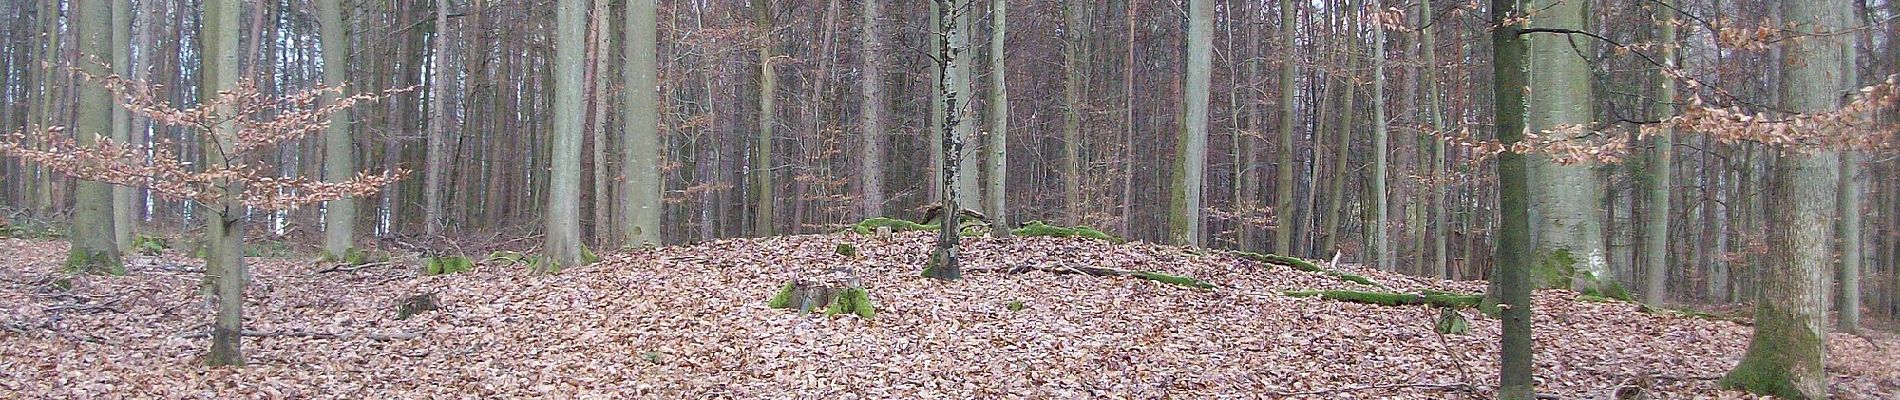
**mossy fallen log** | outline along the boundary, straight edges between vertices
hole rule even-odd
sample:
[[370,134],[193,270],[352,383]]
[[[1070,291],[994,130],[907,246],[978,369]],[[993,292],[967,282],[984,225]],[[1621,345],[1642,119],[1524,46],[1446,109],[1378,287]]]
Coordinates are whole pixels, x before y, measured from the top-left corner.
[[1271,265],[1279,265],[1289,267],[1300,271],[1324,274],[1343,281],[1381,288],[1388,288],[1386,286],[1363,276],[1346,273],[1322,267],[1310,261],[1298,258],[1272,254],[1267,254],[1239,251],[1234,251],[1234,255],[1241,258]]
[[1297,290],[1282,292],[1289,297],[1318,297],[1330,300],[1389,306],[1429,305],[1433,307],[1458,309],[1476,307],[1483,298],[1479,295],[1466,295],[1428,291],[1421,293],[1399,293],[1332,290]]
[[452,274],[473,270],[474,262],[467,257],[457,256],[440,256],[438,257],[429,257],[424,259],[424,270],[423,272],[425,276],[434,276]]
[[874,217],[863,220],[858,223],[851,225],[850,230],[862,235],[869,235],[880,228],[884,228],[894,233],[913,231],[930,231],[938,229],[938,225],[930,224],[921,224],[906,220],[883,217]]
[[1066,227],[1047,224],[1041,221],[1029,221],[1021,227],[1011,230],[1012,235],[1022,237],[1038,237],[1085,238],[1102,240],[1117,243],[1124,243],[1122,239],[1086,226]]
[[853,273],[847,269],[832,270],[843,273],[813,278],[795,279],[784,284],[779,290],[767,303],[769,308],[795,310],[801,314],[821,311],[828,316],[843,314],[850,314],[866,319],[873,319],[875,315],[875,305],[870,299],[868,290],[861,285]]
[[1032,266],[1024,265],[1012,268],[1008,272],[1013,274],[1031,271],[1040,271],[1059,274],[1077,274],[1100,277],[1122,276],[1153,281],[1166,284],[1197,289],[1213,289],[1218,286],[1192,277],[1145,271],[1133,271],[1114,268],[1086,266],[1046,265]]

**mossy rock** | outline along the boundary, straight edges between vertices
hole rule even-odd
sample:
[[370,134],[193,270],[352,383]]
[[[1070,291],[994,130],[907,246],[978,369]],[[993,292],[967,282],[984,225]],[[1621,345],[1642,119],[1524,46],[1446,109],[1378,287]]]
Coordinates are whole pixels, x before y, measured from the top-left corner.
[[474,263],[469,258],[461,256],[441,256],[439,257],[428,257],[423,260],[425,276],[435,276],[459,273],[468,271],[473,269]]
[[508,266],[519,265],[529,265],[535,262],[534,257],[519,252],[509,251],[496,251],[491,253],[481,262],[486,263],[500,263]]
[[61,270],[68,273],[123,276],[127,273],[122,259],[107,251],[86,251],[78,248],[69,249],[68,257]]
[[1084,238],[1102,240],[1117,243],[1124,243],[1122,239],[1086,226],[1070,227],[1064,227],[1047,224],[1041,221],[1029,221],[1022,226],[1011,231],[1011,235],[1023,237],[1041,237]]
[[1028,307],[1024,301],[1018,300],[1012,300],[1006,304],[1006,309],[1013,312],[1019,312],[1027,309]]
[[852,231],[862,235],[870,235],[879,228],[887,228],[892,232],[927,231],[937,230],[941,226],[934,224],[920,224],[906,220],[883,217],[872,217],[850,226]]
[[1318,297],[1330,300],[1387,306],[1427,305],[1441,308],[1459,309],[1477,307],[1483,298],[1479,295],[1463,295],[1438,292],[1416,293],[1397,293],[1331,290],[1321,291],[1286,291],[1285,295],[1293,297]]
[[851,243],[838,243],[835,251],[838,255],[849,258],[859,258],[860,254],[857,247]]

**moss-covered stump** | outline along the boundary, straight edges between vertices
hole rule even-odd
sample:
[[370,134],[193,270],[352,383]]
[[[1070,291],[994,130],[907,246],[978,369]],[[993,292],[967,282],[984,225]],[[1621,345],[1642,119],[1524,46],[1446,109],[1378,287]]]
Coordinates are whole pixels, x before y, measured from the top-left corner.
[[1234,251],[1233,255],[1240,258],[1271,265],[1279,265],[1306,272],[1318,273],[1327,275],[1343,281],[1381,288],[1386,288],[1386,286],[1363,276],[1345,273],[1322,267],[1311,261],[1298,258],[1273,254],[1267,254],[1239,251]]
[[1086,226],[1079,226],[1071,228],[1047,224],[1041,221],[1029,221],[1022,226],[1011,231],[1012,235],[1022,237],[1052,237],[1073,238],[1077,237],[1101,240],[1117,243],[1124,243],[1122,239]]
[[1426,305],[1442,308],[1460,309],[1474,307],[1482,300],[1482,296],[1429,291],[1418,293],[1394,293],[1334,290],[1313,291],[1286,291],[1285,295],[1293,297],[1318,297],[1330,300],[1389,306],[1403,306]]
[[123,261],[118,255],[108,251],[87,251],[76,247],[68,251],[69,255],[63,266],[62,270],[69,273],[121,276],[126,275],[126,271]]
[[869,298],[868,291],[857,280],[854,273],[841,269],[815,277],[795,279],[784,284],[768,302],[770,308],[794,310],[801,314],[821,311],[826,315],[853,314],[865,319],[873,319],[875,315],[875,306]]
[[424,312],[438,310],[440,306],[434,293],[428,293],[408,296],[400,300],[396,305],[397,320],[404,320]]

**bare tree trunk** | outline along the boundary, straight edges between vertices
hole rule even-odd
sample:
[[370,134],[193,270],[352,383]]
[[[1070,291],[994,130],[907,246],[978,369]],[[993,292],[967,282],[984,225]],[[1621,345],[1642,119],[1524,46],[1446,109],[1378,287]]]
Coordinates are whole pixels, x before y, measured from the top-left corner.
[[991,128],[985,137],[987,188],[984,193],[984,208],[993,220],[992,234],[997,237],[1009,237],[1011,232],[1006,201],[1007,196],[1009,112],[1007,85],[1008,70],[1006,65],[1007,7],[1005,0],[991,0],[992,28],[990,47],[990,70],[991,84],[989,97]]
[[1175,245],[1200,246],[1202,197],[1208,130],[1208,104],[1211,62],[1211,0],[1188,0],[1188,59],[1186,69],[1187,86],[1184,99],[1183,124],[1179,139],[1170,209],[1170,239]]
[[[1370,224],[1372,239],[1369,253],[1378,268],[1385,271],[1395,271],[1390,235],[1388,231],[1390,218],[1388,196],[1388,171],[1389,141],[1385,94],[1386,39],[1383,24],[1374,24],[1372,31],[1373,36],[1372,57],[1374,64],[1372,81],[1373,119],[1373,176],[1371,184],[1373,212]],[[1372,0],[1375,9],[1384,10],[1380,0]]]
[[583,264],[583,254],[579,215],[580,163],[584,108],[587,91],[582,86],[586,66],[584,58],[587,5],[586,0],[557,0],[555,58],[552,66],[553,80],[553,124],[551,158],[552,171],[548,179],[549,193],[546,218],[546,248],[548,260],[539,272],[548,273]]
[[[77,183],[69,255],[64,269],[69,272],[118,275],[125,273],[115,229],[114,190],[110,183],[82,180]],[[103,136],[113,135],[115,131],[114,105],[110,95],[101,85],[80,82],[74,89],[79,90],[80,110],[74,134],[80,146],[90,146]],[[73,21],[80,51],[89,56],[110,53],[113,44],[112,1],[87,1],[76,3]],[[86,74],[94,76],[112,75],[113,66],[83,60],[77,64]]]
[[[1667,293],[1667,276],[1671,265],[1668,261],[1671,208],[1671,195],[1673,188],[1674,133],[1672,127],[1662,126],[1655,132],[1651,158],[1645,170],[1647,181],[1643,228],[1642,265],[1645,271],[1643,300],[1651,304],[1659,304],[1669,301]],[[1661,58],[1664,64],[1655,76],[1658,81],[1657,101],[1650,105],[1654,120],[1667,120],[1673,116],[1676,93],[1675,79],[1669,75],[1676,66],[1675,48],[1676,30],[1673,18],[1658,17],[1659,34],[1658,43],[1663,44]],[[1672,8],[1676,0],[1659,0],[1665,8]]]
[[863,78],[861,90],[863,97],[860,114],[864,144],[860,151],[860,172],[861,212],[865,218],[883,216],[886,199],[884,193],[883,175],[886,168],[884,160],[885,138],[883,115],[884,108],[883,41],[880,19],[880,0],[863,0],[862,23],[861,27],[863,44],[860,55],[864,64]]
[[447,33],[448,29],[447,19],[449,3],[445,0],[435,0],[435,32],[431,40],[433,60],[430,85],[431,111],[425,158],[424,206],[425,232],[431,236],[439,235],[443,229],[442,201],[445,178],[449,175],[448,114],[446,99],[449,93],[450,74],[444,72],[449,62]]
[[752,172],[756,206],[754,214],[754,236],[772,236],[776,234],[775,228],[776,188],[774,181],[773,148],[776,109],[775,104],[777,76],[773,65],[774,51],[776,45],[774,15],[770,2],[763,0],[752,0],[751,5],[754,11],[760,42],[758,52],[760,71],[760,83],[757,94],[759,105],[759,128],[754,150]]
[[[1773,168],[1771,192],[1777,204],[1770,207],[1772,261],[1760,273],[1754,330],[1749,346],[1739,364],[1721,382],[1721,387],[1786,398],[1819,399],[1829,396],[1825,367],[1828,275],[1833,259],[1831,241],[1835,239],[1834,224],[1829,223],[1838,211],[1839,155],[1834,152],[1782,148],[1779,161]],[[1851,53],[1851,45],[1844,36],[1823,34],[1849,28],[1845,0],[1781,3],[1781,13],[1797,33],[1816,35],[1787,45],[1784,51],[1780,89],[1782,109],[1806,113],[1831,111],[1840,105],[1840,93],[1850,89],[1850,75],[1842,76],[1844,54]]]
[[1084,110],[1088,88],[1087,75],[1089,60],[1084,59],[1090,31],[1088,8],[1089,1],[1084,0],[1066,0],[1062,6],[1065,24],[1063,39],[1064,98],[1062,142],[1063,156],[1063,187],[1066,225],[1075,226],[1082,225],[1084,213],[1082,186],[1084,178],[1082,154],[1083,143],[1082,130],[1082,114]]
[[[133,13],[130,0],[114,0],[112,4],[112,27],[111,54],[113,73],[119,76],[128,77],[132,76],[132,66],[130,53],[133,43],[131,32]],[[128,250],[136,230],[137,211],[134,207],[134,195],[137,189],[129,186],[113,186],[112,215],[115,243],[122,252]],[[131,113],[123,107],[112,107],[112,140],[121,143],[130,143],[131,134],[133,127]]]
[[1298,223],[1290,217],[1295,216],[1294,192],[1295,136],[1294,128],[1297,50],[1296,40],[1297,5],[1290,0],[1279,0],[1282,62],[1280,79],[1281,111],[1278,138],[1274,214],[1278,223],[1275,229],[1274,252],[1284,255],[1293,255],[1293,240]]
[[[1530,239],[1530,173],[1525,155],[1508,150],[1499,155],[1496,166],[1498,177],[1500,225],[1496,250],[1497,268],[1487,300],[1496,302],[1502,320],[1500,381],[1497,397],[1501,400],[1535,400],[1531,289],[1530,275],[1534,249]],[[1491,7],[1494,29],[1492,33],[1495,111],[1497,140],[1508,149],[1523,139],[1528,128],[1526,114],[1532,103],[1523,89],[1529,82],[1532,49],[1521,30],[1526,27],[1526,17],[1516,8],[1522,0],[1492,0]]]
[[[1534,233],[1538,245],[1536,267],[1546,270],[1541,276],[1562,278],[1535,284],[1541,287],[1567,287],[1591,293],[1612,293],[1615,281],[1608,270],[1608,256],[1602,233],[1601,186],[1590,163],[1563,164],[1543,155],[1533,155],[1531,170],[1536,177],[1537,187],[1531,191],[1534,217],[1538,219]],[[1593,116],[1590,105],[1591,83],[1588,63],[1571,48],[1566,35],[1541,33],[1530,35],[1532,58],[1538,63],[1529,83],[1535,89],[1529,95],[1536,111],[1527,120],[1530,130],[1566,138],[1578,136],[1591,129]],[[1547,28],[1584,29],[1584,2],[1559,0],[1534,0],[1530,2],[1532,26]]]
[[1430,238],[1433,257],[1427,265],[1424,276],[1451,279],[1448,263],[1448,232],[1446,211],[1451,205],[1447,194],[1450,190],[1446,168],[1446,145],[1444,135],[1448,133],[1441,99],[1438,69],[1436,32],[1440,26],[1436,24],[1431,0],[1421,0],[1421,20],[1432,25],[1422,29],[1421,39],[1424,62],[1424,81],[1428,108],[1426,112],[1431,124],[1432,132],[1425,137],[1431,142],[1430,175],[1431,180],[1424,190],[1431,192],[1427,234]]
[[[210,212],[206,219],[207,251],[206,282],[218,308],[212,331],[212,343],[206,363],[213,366],[245,364],[241,349],[243,286],[248,273],[243,259],[242,242],[244,209],[237,199],[244,189],[239,182],[226,178],[213,183],[225,193],[217,202],[206,205]],[[203,45],[203,74],[200,98],[213,98],[217,93],[234,89],[238,80],[239,15],[242,6],[235,0],[204,0],[200,35]],[[210,132],[203,132],[206,163],[213,165],[226,165],[243,161],[227,159],[228,151],[234,149],[236,127],[234,122],[226,121]],[[219,110],[224,114],[233,110]]]
[[625,137],[621,150],[626,197],[615,202],[621,207],[620,225],[628,246],[655,246],[665,244],[661,229],[661,219],[664,211],[663,194],[665,183],[660,167],[664,141],[659,137],[660,109],[657,78],[658,70],[656,0],[628,0],[626,24],[625,101],[624,107]]

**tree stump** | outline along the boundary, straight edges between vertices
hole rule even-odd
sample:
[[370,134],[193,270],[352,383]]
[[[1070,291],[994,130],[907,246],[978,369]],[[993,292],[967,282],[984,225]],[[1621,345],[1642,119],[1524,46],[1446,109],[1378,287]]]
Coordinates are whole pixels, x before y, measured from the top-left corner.
[[796,278],[784,284],[775,296],[769,300],[768,305],[773,308],[795,310],[801,314],[822,311],[825,315],[853,314],[866,319],[874,318],[875,308],[868,295],[868,291],[863,287],[852,270],[845,268],[838,268],[806,277]]

